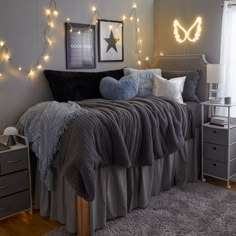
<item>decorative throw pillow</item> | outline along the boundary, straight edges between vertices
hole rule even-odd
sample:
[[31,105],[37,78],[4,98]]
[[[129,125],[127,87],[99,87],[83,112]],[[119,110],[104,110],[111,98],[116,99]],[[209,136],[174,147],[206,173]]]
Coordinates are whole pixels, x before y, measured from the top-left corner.
[[140,70],[129,68],[124,68],[124,75],[126,75],[135,74],[137,79],[139,80],[139,87],[137,96],[142,97],[152,96],[153,94],[153,81],[154,83],[153,75],[156,74],[160,75],[161,77],[161,71],[160,69],[156,69]]
[[124,76],[123,68],[121,69],[108,71],[96,72],[79,72],[61,71],[45,70],[44,73],[49,83],[54,99],[55,100],[61,102],[74,101],[78,101],[86,99],[97,98],[102,98],[99,88],[100,83],[102,79],[107,76],[110,76],[118,80]]
[[186,76],[183,77],[173,78],[169,80],[166,79],[160,76],[155,74],[154,77],[154,89],[153,89],[155,97],[156,96],[164,96],[174,100],[178,102],[183,104],[183,100],[182,95],[183,90],[186,77]]
[[101,80],[100,87],[100,91],[104,98],[108,99],[117,100],[127,100],[131,98],[136,96],[138,92],[138,80],[132,76],[130,75],[126,76],[125,76],[118,81],[111,77],[106,77]]
[[186,76],[186,78],[185,82],[182,96],[184,101],[197,102],[199,102],[199,98],[197,96],[197,88],[199,81],[201,77],[201,71],[162,71],[162,76],[167,79],[184,76]]

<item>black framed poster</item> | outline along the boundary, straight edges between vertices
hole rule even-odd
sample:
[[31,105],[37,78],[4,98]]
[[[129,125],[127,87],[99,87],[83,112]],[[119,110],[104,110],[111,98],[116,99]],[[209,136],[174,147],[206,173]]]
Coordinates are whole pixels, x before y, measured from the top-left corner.
[[123,34],[123,22],[121,21],[105,20],[98,20],[98,61],[101,62],[116,62],[123,61],[124,59],[124,55]]
[[87,69],[96,68],[95,42],[95,26],[93,25],[82,24],[76,23],[70,23],[66,22],[65,25],[65,34],[66,40],[65,38],[66,46],[66,68],[69,69]]

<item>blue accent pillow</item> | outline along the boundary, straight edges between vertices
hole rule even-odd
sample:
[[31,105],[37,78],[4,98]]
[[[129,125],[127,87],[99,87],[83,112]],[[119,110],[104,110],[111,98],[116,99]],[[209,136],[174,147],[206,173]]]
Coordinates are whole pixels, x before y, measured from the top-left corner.
[[161,69],[154,69],[140,70],[129,68],[124,68],[124,75],[135,75],[136,77],[139,81],[139,88],[137,96],[142,97],[154,96],[153,95],[154,78],[154,74],[156,74],[160,76],[162,76],[161,71]]
[[100,87],[100,91],[103,97],[107,99],[118,100],[127,100],[137,95],[138,91],[139,84],[137,79],[130,75],[129,76],[125,76],[120,79],[119,81],[111,77],[105,77],[101,80]]

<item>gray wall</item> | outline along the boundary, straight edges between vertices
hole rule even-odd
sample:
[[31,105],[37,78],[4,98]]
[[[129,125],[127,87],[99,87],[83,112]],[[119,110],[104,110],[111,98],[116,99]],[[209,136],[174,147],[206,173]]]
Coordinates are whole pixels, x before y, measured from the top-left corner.
[[[156,17],[155,24],[156,34],[156,39],[155,52],[158,56],[162,50],[163,51],[169,54],[197,54],[202,53],[206,55],[209,62],[214,63],[219,63],[220,59],[220,51],[221,31],[222,15],[223,9],[221,6],[224,1],[218,0],[156,0]],[[175,40],[173,32],[173,20],[178,19],[184,27],[188,29],[193,23],[197,16],[201,16],[203,18],[202,33],[198,42],[192,43],[187,42],[187,43],[180,44]]]
[[[42,1],[36,0],[18,0],[2,1],[0,11],[0,39],[6,40],[12,52],[16,62],[23,67],[29,68],[35,62],[37,57],[42,50],[43,44],[43,34],[45,26],[45,17],[42,13],[49,4],[49,0]],[[21,114],[30,106],[38,102],[51,99],[51,94],[47,82],[41,73],[35,78],[31,80],[24,74],[17,71],[7,64],[3,63],[0,57],[0,72],[6,73],[4,77],[0,82],[0,134],[6,126],[14,125]],[[94,3],[104,18],[114,20],[120,20],[123,14],[129,15],[133,1],[121,0],[95,0],[91,1],[83,0],[57,0],[57,6],[65,15],[70,17],[72,22],[85,23],[90,23],[92,15],[91,12],[91,7]],[[144,56],[151,56],[153,52],[154,36],[153,32],[154,6],[154,0],[137,0],[138,9],[137,10],[141,21],[140,26],[143,37],[143,50]],[[101,70],[114,69],[126,66],[136,67],[137,60],[135,54],[135,31],[134,24],[129,21],[125,23],[124,31],[125,43],[125,59],[123,63],[97,63],[97,69],[92,71]],[[54,36],[55,44],[50,51],[51,58],[49,63],[45,67],[49,69],[65,70],[64,28],[64,24],[60,19],[57,22]]]

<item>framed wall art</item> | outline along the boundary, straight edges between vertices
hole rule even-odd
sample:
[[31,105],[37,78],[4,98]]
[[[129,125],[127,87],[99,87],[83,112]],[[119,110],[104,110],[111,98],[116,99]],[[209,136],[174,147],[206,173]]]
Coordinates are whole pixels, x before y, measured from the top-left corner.
[[65,23],[65,28],[66,56],[66,68],[69,69],[87,69],[96,68],[95,42],[95,27],[96,26],[92,25],[73,23]]
[[124,60],[123,29],[123,22],[121,21],[105,20],[98,20],[98,61],[101,62],[117,62],[122,61]]

